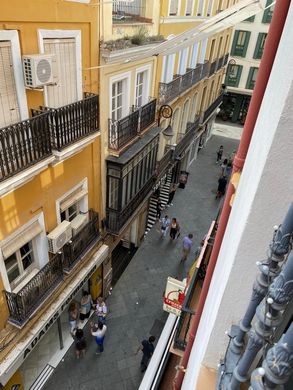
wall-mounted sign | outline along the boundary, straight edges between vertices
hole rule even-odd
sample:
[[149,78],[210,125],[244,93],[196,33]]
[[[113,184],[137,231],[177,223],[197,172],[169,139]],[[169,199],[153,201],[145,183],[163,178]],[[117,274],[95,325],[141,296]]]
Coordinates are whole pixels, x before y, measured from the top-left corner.
[[164,295],[163,308],[166,312],[172,313],[178,316],[181,314],[181,309],[185,298],[186,290],[186,280],[184,281],[180,281],[171,277],[168,277],[167,282],[167,283]]

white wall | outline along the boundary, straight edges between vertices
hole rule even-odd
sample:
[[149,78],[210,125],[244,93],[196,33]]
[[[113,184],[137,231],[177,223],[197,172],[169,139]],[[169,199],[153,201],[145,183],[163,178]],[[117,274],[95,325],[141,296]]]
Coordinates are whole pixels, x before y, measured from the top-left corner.
[[[251,294],[253,281],[258,272],[255,262],[265,258],[267,249],[273,233],[273,225],[281,223],[292,200],[293,186],[292,168],[293,164],[293,137],[292,133],[293,121],[293,51],[288,50],[293,38],[293,24],[286,23],[283,34],[257,122],[240,182],[231,213],[204,309],[192,350],[182,388],[184,390],[196,388],[197,379],[201,364],[209,367],[216,368],[220,358],[224,356],[228,340],[223,331],[230,329],[232,323],[238,323],[242,317],[248,304]],[[291,6],[287,20],[293,20],[293,3]]]

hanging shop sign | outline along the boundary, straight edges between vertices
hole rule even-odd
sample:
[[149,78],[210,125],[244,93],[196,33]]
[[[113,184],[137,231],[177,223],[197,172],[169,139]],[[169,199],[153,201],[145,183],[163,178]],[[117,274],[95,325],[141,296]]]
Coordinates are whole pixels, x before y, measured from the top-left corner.
[[182,281],[180,281],[174,278],[170,277],[168,277],[163,301],[163,310],[174,314],[178,316],[180,316],[186,293],[186,280]]

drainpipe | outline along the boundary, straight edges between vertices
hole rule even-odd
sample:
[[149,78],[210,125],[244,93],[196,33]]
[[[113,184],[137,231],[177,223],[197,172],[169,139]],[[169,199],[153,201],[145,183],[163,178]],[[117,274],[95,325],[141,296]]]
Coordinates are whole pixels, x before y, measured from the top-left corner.
[[[233,168],[232,175],[236,172],[241,172],[244,165],[254,128],[272,68],[287,15],[291,0],[277,0],[265,45],[263,54],[257,77],[256,82],[246,119],[238,150],[233,162]],[[190,327],[189,339],[180,365],[184,368],[178,372],[174,380],[173,387],[174,390],[179,390],[182,384],[191,351],[205,303],[214,270],[228,221],[231,209],[230,202],[235,190],[230,181],[225,198],[223,207],[219,221],[218,228],[215,240],[201,292],[195,315],[193,317]]]

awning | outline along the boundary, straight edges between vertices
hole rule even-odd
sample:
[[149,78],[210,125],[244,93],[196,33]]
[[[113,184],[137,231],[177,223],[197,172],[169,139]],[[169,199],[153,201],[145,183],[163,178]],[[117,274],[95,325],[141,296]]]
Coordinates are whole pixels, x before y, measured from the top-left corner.
[[79,201],[85,196],[88,194],[88,191],[84,189],[81,187],[78,188],[78,189],[74,191],[67,197],[60,202],[60,208],[61,212],[62,212],[66,210],[71,206]]
[[19,249],[30,241],[43,231],[43,229],[39,222],[40,221],[35,221],[34,223],[29,226],[26,230],[22,232],[13,239],[11,240],[6,244],[2,246],[2,250],[3,256],[6,259],[14,253]]

